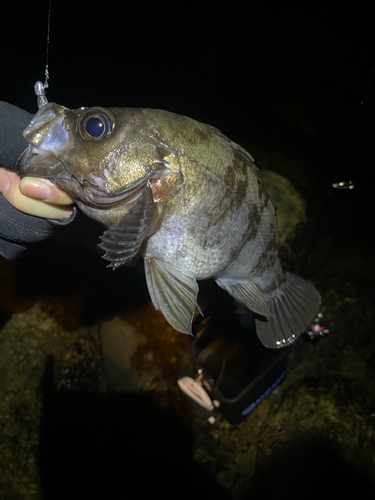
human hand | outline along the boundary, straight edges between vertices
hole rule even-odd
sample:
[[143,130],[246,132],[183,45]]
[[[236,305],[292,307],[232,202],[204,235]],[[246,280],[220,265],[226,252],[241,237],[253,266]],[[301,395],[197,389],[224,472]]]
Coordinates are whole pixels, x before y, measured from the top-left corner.
[[21,180],[16,173],[6,169],[0,168],[0,191],[9,202],[17,209],[22,212],[39,217],[51,219],[60,219],[69,218],[72,212],[72,207],[73,199],[66,193],[55,186],[49,181],[45,179],[26,177]]

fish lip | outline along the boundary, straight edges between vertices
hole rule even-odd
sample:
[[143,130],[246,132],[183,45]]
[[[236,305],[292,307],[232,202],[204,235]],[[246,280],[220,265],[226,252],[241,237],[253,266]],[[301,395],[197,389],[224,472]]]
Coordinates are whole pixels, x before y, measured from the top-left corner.
[[113,208],[121,204],[126,200],[134,196],[134,194],[139,192],[147,183],[152,175],[152,172],[123,187],[115,193],[111,194],[104,190],[98,189],[98,185],[94,185],[87,180],[81,182],[75,178],[66,179],[50,178],[49,179],[60,188],[64,190],[70,191],[69,187],[74,183],[75,186],[79,185],[79,193],[74,193],[73,198],[89,207],[103,210]]

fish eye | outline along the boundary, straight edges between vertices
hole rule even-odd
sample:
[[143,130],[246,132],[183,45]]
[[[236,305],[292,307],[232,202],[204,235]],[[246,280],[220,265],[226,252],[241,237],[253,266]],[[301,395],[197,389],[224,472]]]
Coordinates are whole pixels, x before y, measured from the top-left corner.
[[101,118],[93,116],[95,117],[91,117],[87,120],[86,121],[85,126],[85,130],[89,136],[93,137],[94,138],[100,138],[105,132],[105,124],[104,122]]
[[109,114],[100,109],[96,108],[97,109],[89,109],[85,112],[79,118],[79,122],[78,126],[81,137],[86,140],[93,141],[100,140],[107,137],[111,134],[113,128],[114,122]]

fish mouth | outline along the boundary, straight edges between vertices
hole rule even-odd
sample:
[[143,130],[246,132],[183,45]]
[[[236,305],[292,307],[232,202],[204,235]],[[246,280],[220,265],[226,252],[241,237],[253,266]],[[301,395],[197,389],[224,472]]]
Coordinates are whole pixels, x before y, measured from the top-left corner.
[[77,202],[94,209],[105,210],[111,209],[132,200],[147,183],[152,176],[152,171],[136,180],[114,191],[108,186],[108,178],[96,176],[88,179],[79,178],[73,174],[68,173],[70,168],[51,151],[42,155],[38,154],[33,146],[29,147],[18,161],[17,168],[18,174],[22,177],[27,176],[25,175],[46,178],[59,188],[65,191]]
[[17,161],[16,170],[18,174],[22,178],[27,176],[47,178],[53,182],[58,178],[63,178],[67,180],[71,179],[71,176],[66,171],[64,163],[60,160],[57,159],[56,154],[52,151],[45,152],[41,155],[33,146],[29,145],[28,147]]
[[49,180],[62,190],[64,190],[74,198],[74,200],[92,208],[103,210],[111,209],[128,202],[135,198],[150,179],[152,173],[150,173],[130,183],[114,192],[109,192],[103,184],[102,189],[98,184],[94,184],[87,180],[80,181],[73,176],[69,179],[63,178],[49,178]]

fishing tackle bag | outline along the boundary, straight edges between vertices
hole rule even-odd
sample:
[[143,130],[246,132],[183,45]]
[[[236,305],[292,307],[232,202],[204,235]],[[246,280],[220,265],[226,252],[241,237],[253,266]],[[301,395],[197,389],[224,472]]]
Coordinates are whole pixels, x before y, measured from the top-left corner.
[[183,377],[178,380],[178,384],[188,405],[197,416],[209,419],[212,424],[215,420],[215,413],[219,412],[230,424],[237,424],[244,420],[263,399],[269,395],[280,383],[285,376],[287,358],[290,348],[272,349],[263,346],[256,335],[254,316],[247,320],[247,326],[243,327],[234,321],[226,325],[219,321],[215,321],[213,317],[197,317],[193,325],[194,337],[192,344],[192,355],[197,371],[196,377]]

